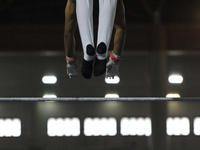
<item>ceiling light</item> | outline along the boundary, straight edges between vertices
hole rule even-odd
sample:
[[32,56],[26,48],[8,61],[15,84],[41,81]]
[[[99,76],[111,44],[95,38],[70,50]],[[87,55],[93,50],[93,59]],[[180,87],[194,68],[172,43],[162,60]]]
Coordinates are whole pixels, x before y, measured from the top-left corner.
[[118,84],[120,82],[120,78],[118,76],[114,76],[114,78],[105,78],[105,82],[108,84]]
[[45,84],[55,84],[57,81],[57,77],[55,76],[45,76],[42,78],[42,82]]
[[168,98],[180,98],[181,96],[177,93],[170,93],[165,96]]
[[180,75],[170,75],[168,79],[169,82],[173,84],[181,84],[183,81],[183,77]]

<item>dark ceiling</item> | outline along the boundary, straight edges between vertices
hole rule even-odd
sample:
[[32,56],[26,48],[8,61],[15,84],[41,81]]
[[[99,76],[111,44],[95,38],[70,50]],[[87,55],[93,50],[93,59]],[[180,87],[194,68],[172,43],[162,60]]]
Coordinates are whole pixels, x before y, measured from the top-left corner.
[[[167,23],[200,23],[200,1],[198,0],[182,1],[184,0],[123,0],[125,5],[126,11],[126,17],[127,23],[147,23],[152,22],[152,15],[156,10],[160,9],[160,17],[162,22]],[[60,1],[52,0],[22,0],[18,1],[12,0],[0,0],[0,24],[16,23],[41,24],[46,24],[51,23],[55,24],[64,23],[64,11],[66,3],[66,0],[58,0]],[[94,0],[96,5],[99,1]]]

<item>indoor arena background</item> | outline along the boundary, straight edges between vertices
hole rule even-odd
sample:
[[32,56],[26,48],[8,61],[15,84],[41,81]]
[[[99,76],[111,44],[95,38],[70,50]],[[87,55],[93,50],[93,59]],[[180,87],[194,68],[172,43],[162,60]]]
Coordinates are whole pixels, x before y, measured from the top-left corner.
[[[120,76],[114,80],[105,80],[105,76],[93,77],[89,80],[85,80],[80,74],[77,78],[70,79],[67,77],[63,38],[64,30],[64,11],[67,0],[0,0],[0,7],[0,150],[127,150],[200,150],[200,113],[199,109],[200,69],[200,0],[194,0],[187,1],[179,0],[124,0],[126,12],[127,32],[126,41],[122,59],[119,70]],[[76,32],[76,50],[79,62],[82,63],[83,55],[78,28]],[[98,1],[94,0],[95,4],[94,18],[98,17]],[[110,53],[113,47],[113,38],[110,47]],[[95,21],[95,29],[97,29],[97,18]]]

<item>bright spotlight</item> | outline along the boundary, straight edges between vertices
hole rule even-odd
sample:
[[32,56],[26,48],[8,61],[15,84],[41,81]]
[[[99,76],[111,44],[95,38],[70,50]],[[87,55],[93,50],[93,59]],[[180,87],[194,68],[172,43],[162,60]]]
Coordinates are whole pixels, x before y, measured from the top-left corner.
[[120,78],[118,76],[114,76],[114,79],[110,78],[112,79],[106,78],[105,77],[105,82],[108,84],[118,84],[120,82]]
[[66,137],[73,136],[79,136],[80,134],[80,119],[75,117],[73,118],[49,118],[47,122],[47,132],[48,136],[53,137],[57,137],[55,136],[59,137],[68,136]]
[[119,95],[117,94],[107,94],[106,93],[105,98],[119,98]]
[[8,118],[4,119],[0,118],[0,137],[17,137],[21,136],[21,120],[18,118],[13,118],[15,119]]
[[57,81],[57,77],[55,76],[45,76],[42,78],[42,82],[45,84],[55,84]]
[[173,84],[181,84],[183,81],[183,77],[180,75],[170,75],[168,79],[169,82]]
[[128,117],[124,117],[122,118],[120,123],[121,127],[120,131],[122,136],[151,136],[152,132],[151,119],[148,117],[145,118],[141,117],[137,118],[133,117],[129,118]]
[[116,119],[111,117],[112,118],[100,118],[97,117],[93,118],[86,118],[84,121],[84,134],[87,136],[115,136],[117,133],[117,121]]
[[165,96],[168,98],[180,98],[181,96],[177,93],[170,93]]
[[54,94],[46,94],[42,97],[45,98],[56,98],[58,97]]
[[169,136],[173,136],[171,135],[178,136],[186,136],[190,134],[190,122],[189,118],[185,117],[173,117],[175,118],[170,117],[168,119],[167,117],[166,127],[166,131]]
[[195,127],[193,127],[194,133],[196,136],[200,136],[200,117],[196,117],[194,120],[193,126]]

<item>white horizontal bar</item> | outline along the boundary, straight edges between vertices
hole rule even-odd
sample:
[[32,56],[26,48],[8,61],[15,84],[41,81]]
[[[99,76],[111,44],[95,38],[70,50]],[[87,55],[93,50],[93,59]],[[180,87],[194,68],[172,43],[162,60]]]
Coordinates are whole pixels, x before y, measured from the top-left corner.
[[8,98],[6,97],[2,97],[1,99],[0,97],[0,101],[34,101],[32,102],[37,101],[200,101],[200,98],[166,98],[150,97],[133,97],[126,97],[114,98],[90,97],[89,98],[85,97],[75,98],[71,97],[67,98],[63,97],[64,98],[51,98],[29,97],[21,97],[23,98],[17,97],[12,97]]

